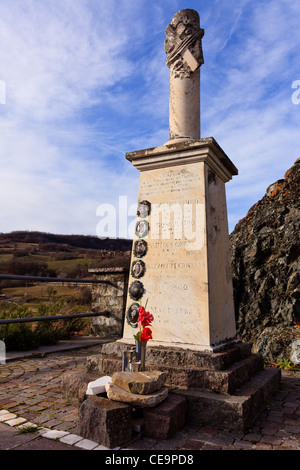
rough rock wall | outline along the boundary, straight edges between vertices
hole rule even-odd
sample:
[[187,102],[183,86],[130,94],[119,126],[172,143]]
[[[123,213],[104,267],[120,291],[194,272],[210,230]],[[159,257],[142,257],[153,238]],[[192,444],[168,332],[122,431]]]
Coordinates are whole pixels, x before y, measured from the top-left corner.
[[300,243],[299,237],[300,219],[300,159],[298,159],[290,170],[286,172],[284,178],[269,186],[264,197],[251,208],[246,217],[239,222],[230,236],[232,253],[233,279],[237,336],[244,341],[252,343],[254,352],[260,352],[268,361],[280,361],[287,358],[297,364],[297,357],[300,364],[300,278],[299,263]]
[[98,284],[93,284],[92,293],[92,312],[108,312],[108,316],[101,316],[93,319],[91,323],[91,331],[93,335],[104,337],[122,337],[125,309],[125,305],[128,283],[128,271],[122,267],[113,267],[109,268],[90,269],[89,272],[95,275],[98,280],[103,282]]

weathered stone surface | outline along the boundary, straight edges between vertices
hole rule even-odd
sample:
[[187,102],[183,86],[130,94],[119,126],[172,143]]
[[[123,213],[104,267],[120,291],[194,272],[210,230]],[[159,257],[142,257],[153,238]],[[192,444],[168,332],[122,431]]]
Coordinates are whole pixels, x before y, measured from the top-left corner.
[[130,440],[132,432],[132,426],[131,409],[128,405],[114,401],[112,401],[102,397],[90,397],[83,402],[80,408],[78,426],[79,433],[82,437],[86,438],[110,448],[126,443]]
[[[151,346],[147,347],[146,370],[159,370],[167,375],[165,386],[169,387],[171,393],[179,394],[187,399],[188,407],[187,415],[189,423],[202,425],[207,424],[227,429],[243,430],[251,425],[266,402],[278,387],[280,382],[280,369],[264,369],[261,355],[251,354],[251,344],[240,342],[222,352],[215,353]],[[108,348],[111,355],[105,355],[105,361],[109,364],[122,364],[118,345],[114,354],[114,347],[112,342]],[[120,400],[120,395],[115,398]],[[104,362],[98,361],[98,365]]]
[[76,398],[80,404],[84,400],[89,382],[93,381],[99,378],[99,372],[97,375],[93,372],[85,372],[79,371],[81,372],[67,372],[62,375],[61,384],[61,390],[64,397],[69,398]]
[[[209,352],[204,352],[178,348],[174,347],[159,347],[148,344],[146,350],[146,369],[149,364],[156,364],[156,370],[166,366],[180,367],[184,369],[191,368],[215,370],[224,370],[236,361],[243,359],[250,355],[251,351],[251,345],[240,341],[222,351],[213,353]],[[91,372],[100,372],[109,375],[117,371],[121,371],[122,365],[121,357],[123,352],[130,345],[116,341],[107,343],[102,346],[101,354],[87,357],[87,370]],[[116,364],[111,364],[112,359],[116,360]]]
[[[204,388],[205,370],[199,369],[186,367],[172,366],[163,366],[159,365],[160,369],[166,374],[166,380],[165,385],[170,387],[191,388]],[[148,364],[148,369],[156,369],[158,365],[152,364]]]
[[151,407],[155,406],[160,403],[167,398],[168,394],[168,388],[163,388],[160,390],[151,394],[145,395],[133,394],[122,389],[111,383],[108,383],[106,386],[107,397],[111,400],[130,404],[134,406],[145,407]]
[[[101,351],[103,355],[107,355],[107,356],[111,355],[118,356],[121,360],[123,352],[127,350],[128,345],[117,341],[112,341],[114,342],[109,342],[104,344]],[[132,337],[132,341],[134,345],[134,341]]]
[[[159,147],[125,155],[140,171],[139,200],[151,200],[151,212],[149,216],[150,229],[147,240],[149,248],[145,257],[146,271],[142,279],[149,300],[147,307],[154,316],[152,327],[153,339],[149,342],[155,346],[176,347],[194,350],[215,352],[236,339],[226,203],[225,184],[238,171],[213,138],[192,140],[184,150],[178,150],[176,145]],[[125,321],[122,342],[128,342],[133,336],[132,328]],[[132,300],[128,293],[126,310],[131,306]],[[138,240],[138,235],[134,235],[134,245]],[[135,279],[130,275],[129,284]],[[132,262],[135,258],[133,249]],[[193,234],[189,231],[193,226]]]
[[205,370],[223,370],[225,369],[235,362],[249,356],[251,351],[251,345],[240,341],[219,352],[203,352],[190,349],[184,349],[173,347],[155,347],[150,344],[147,346],[146,353],[146,364],[158,364],[162,366],[176,366],[184,368],[195,368]]
[[200,28],[200,22],[198,13],[194,10],[189,9],[185,9],[176,13],[173,17],[171,22],[166,29],[165,51],[167,55],[166,65],[170,68],[170,91],[169,114],[169,142],[175,139],[179,140],[195,139],[200,138],[200,67],[204,63],[201,40],[204,34],[204,30]]
[[143,435],[158,439],[167,439],[174,435],[177,431],[183,427],[185,423],[187,407],[186,400],[184,397],[178,396],[170,393],[165,401],[153,408],[144,409],[143,415],[144,417],[142,431]]
[[[257,355],[250,355],[251,351],[251,345],[241,342],[228,349],[219,353],[214,353],[186,350],[175,348],[153,347],[149,345],[146,351],[146,373],[152,371],[160,371],[167,375],[165,385],[174,387],[208,389],[223,393],[229,393],[246,381],[256,372],[260,370],[263,365],[262,358]],[[92,356],[87,358],[88,370],[90,365],[92,371],[98,370],[100,374],[110,374],[120,372],[121,368],[120,347],[120,343],[117,342],[113,343],[109,343],[105,352],[109,352],[111,355],[106,355]],[[127,347],[123,343],[122,347]]]
[[164,384],[166,380],[166,374],[162,372],[158,371],[147,371],[143,372],[117,372],[113,374],[112,379],[112,383],[121,388],[131,393],[136,394],[140,394],[144,395],[151,394],[156,391],[161,389]]
[[[218,353],[214,353],[185,350],[179,348],[147,347],[146,354],[146,373],[158,370],[166,375],[165,385],[173,387],[206,389],[222,393],[231,393],[238,387],[239,387],[263,367],[263,361],[260,355],[251,354],[251,344],[241,343],[236,344],[231,348],[225,351]],[[121,377],[126,373],[121,372],[120,345],[117,341],[116,343],[110,343],[106,351],[111,355],[95,356],[87,359],[87,365],[91,364],[93,372],[97,368],[100,374],[112,374],[112,372]],[[128,373],[128,378],[133,378],[132,373]]]
[[263,369],[263,360],[261,356],[253,354],[247,358],[234,364],[224,371],[205,371],[203,388],[209,390],[220,393],[229,394],[236,392],[234,391],[239,388],[252,378],[257,373]]
[[291,360],[295,365],[299,365],[300,363],[300,340],[295,340],[291,345]]
[[187,423],[201,426],[206,425],[215,426],[221,429],[241,431],[245,432],[262,411],[265,406],[269,403],[273,394],[279,386],[281,375],[280,369],[265,369],[257,374],[248,382],[243,386],[239,390],[235,395],[228,395],[195,389],[174,391],[173,393],[183,396],[187,399],[188,408],[187,415]]
[[244,341],[253,344],[253,352],[259,352],[267,360],[277,362],[284,359],[291,359],[292,353],[291,344],[300,339],[300,279],[299,272],[300,264],[299,260],[300,248],[300,158],[285,174],[284,178],[269,186],[264,197],[251,208],[246,217],[239,221],[230,237],[232,253],[233,279],[237,336]]
[[[98,279],[102,281],[101,283],[93,284],[92,291],[92,303],[91,307],[93,312],[108,312],[108,316],[100,316],[92,319],[91,326],[92,334],[101,337],[122,337],[122,331],[125,306],[123,297],[128,285],[128,263],[127,258],[124,257],[125,266],[120,267],[98,268],[90,269],[89,272],[93,274]],[[123,260],[120,258],[119,262]]]

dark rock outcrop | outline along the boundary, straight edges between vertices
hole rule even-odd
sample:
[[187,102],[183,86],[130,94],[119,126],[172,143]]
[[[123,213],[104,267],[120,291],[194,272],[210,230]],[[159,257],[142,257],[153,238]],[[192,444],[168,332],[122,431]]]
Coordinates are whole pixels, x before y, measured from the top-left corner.
[[276,362],[286,359],[291,360],[292,350],[292,343],[300,339],[300,277],[299,266],[300,242],[299,238],[300,220],[300,159],[298,159],[289,171],[285,173],[284,178],[269,186],[264,197],[251,208],[246,217],[239,221],[230,237],[232,253],[233,280],[237,334],[239,338],[253,345],[253,352],[258,352],[267,360]]

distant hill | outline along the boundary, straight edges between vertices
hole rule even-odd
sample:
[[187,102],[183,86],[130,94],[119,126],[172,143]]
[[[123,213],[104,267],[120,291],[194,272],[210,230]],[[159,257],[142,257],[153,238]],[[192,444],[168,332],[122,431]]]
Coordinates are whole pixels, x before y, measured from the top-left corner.
[[23,243],[52,243],[60,245],[68,245],[71,247],[75,247],[89,249],[96,249],[109,250],[126,251],[131,250],[132,240],[115,238],[109,238],[101,239],[95,236],[85,235],[65,235],[34,231],[15,231],[8,233],[0,233],[0,243],[9,241]]
[[[9,233],[0,233],[0,274],[24,275],[35,276],[81,278],[89,276],[88,269],[92,267],[96,268],[116,266],[129,268],[132,244],[132,240],[124,239],[114,239],[110,238],[100,239],[95,236],[79,235],[63,235],[32,231],[17,231]],[[4,282],[0,285],[8,285],[10,281]]]

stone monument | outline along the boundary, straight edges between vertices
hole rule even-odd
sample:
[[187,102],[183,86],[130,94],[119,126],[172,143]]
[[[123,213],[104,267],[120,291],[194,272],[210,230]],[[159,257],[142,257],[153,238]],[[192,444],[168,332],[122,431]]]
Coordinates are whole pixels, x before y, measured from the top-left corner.
[[280,369],[264,369],[262,357],[251,353],[251,346],[236,338],[225,188],[225,183],[239,172],[213,137],[200,138],[200,68],[203,63],[202,42],[204,31],[200,27],[199,14],[187,8],[176,13],[166,31],[165,48],[170,75],[169,141],[158,147],[126,153],[126,157],[140,172],[138,200],[123,336],[118,341],[104,344],[100,355],[87,357],[87,371],[110,375],[122,369],[122,353],[134,343],[139,305],[148,301],[147,308],[154,316],[152,326],[153,340],[149,340],[146,349],[146,370],[158,370],[165,373],[169,395],[180,395],[187,399],[187,422],[196,424],[216,426],[228,429],[245,429],[253,422],[280,382]]
[[[200,66],[204,63],[201,42],[204,32],[200,27],[198,13],[193,10],[182,10],[175,15],[166,30],[165,50],[170,71],[169,140],[164,146],[129,153],[125,156],[140,171],[139,206],[146,207],[144,211],[138,210],[133,250],[123,339],[127,342],[133,339],[132,323],[130,313],[137,302],[148,300],[147,307],[155,317],[153,325],[153,345],[177,346],[199,350],[214,351],[235,340],[235,325],[225,190],[225,183],[238,173],[236,168],[213,138],[200,139]],[[143,274],[137,276],[134,269],[139,259],[143,264]],[[146,252],[140,256],[135,247],[143,241]]]

